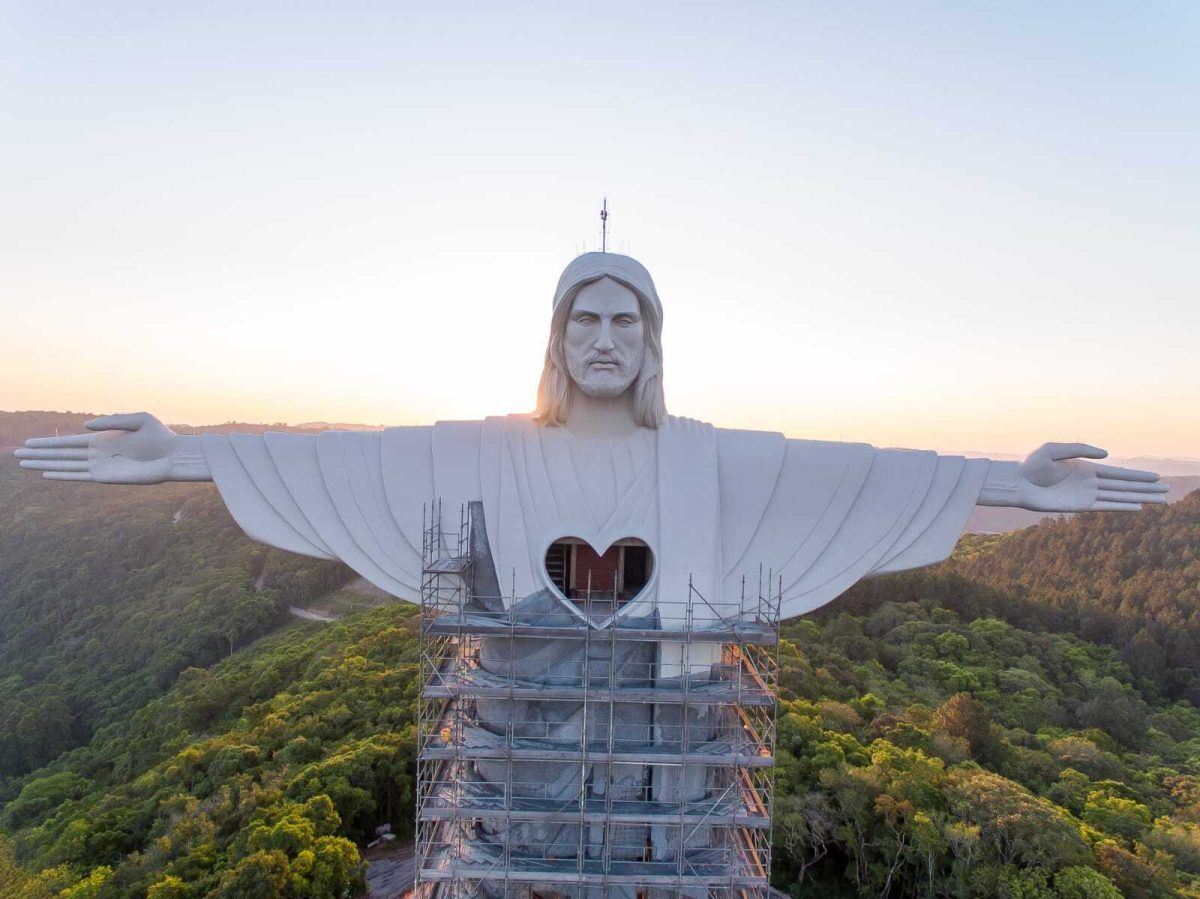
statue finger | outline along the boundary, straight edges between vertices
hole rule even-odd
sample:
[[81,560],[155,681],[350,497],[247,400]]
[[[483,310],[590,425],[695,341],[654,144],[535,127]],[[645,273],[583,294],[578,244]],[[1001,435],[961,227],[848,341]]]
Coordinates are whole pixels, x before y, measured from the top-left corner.
[[77,448],[59,449],[53,448],[45,449],[37,448],[33,449],[27,448],[21,448],[14,451],[14,456],[20,459],[26,459],[49,460],[56,459],[87,460],[89,452],[87,448]]
[[1099,477],[1126,481],[1157,482],[1159,478],[1158,474],[1153,472],[1106,465],[1096,464],[1093,473]]
[[1096,480],[1096,485],[1100,490],[1164,494],[1170,491],[1170,486],[1160,481],[1149,482],[1124,480],[1107,477],[1101,477]]
[[1097,491],[1098,499],[1123,503],[1146,504],[1165,504],[1167,500],[1165,495],[1161,493],[1135,493],[1101,489]]
[[51,460],[24,460],[20,463],[20,467],[31,470],[68,472],[73,471],[88,471],[89,463],[85,461]]
[[1106,458],[1108,454],[1106,450],[1092,445],[1080,443],[1053,443],[1047,445],[1051,458],[1055,461],[1062,461],[1076,458],[1099,459]]
[[76,472],[50,471],[43,474],[44,478],[53,480],[74,481],[94,481],[91,475],[85,472]]
[[149,418],[148,413],[140,412],[139,413],[119,414],[98,417],[85,423],[86,428],[93,431],[115,430],[134,431],[140,428]]
[[1097,500],[1091,507],[1092,510],[1103,511],[1140,511],[1141,505],[1133,503],[1115,502],[1111,501]]
[[25,447],[32,448],[49,448],[82,447],[89,446],[95,435],[91,434],[72,435],[51,437],[31,438],[25,441]]

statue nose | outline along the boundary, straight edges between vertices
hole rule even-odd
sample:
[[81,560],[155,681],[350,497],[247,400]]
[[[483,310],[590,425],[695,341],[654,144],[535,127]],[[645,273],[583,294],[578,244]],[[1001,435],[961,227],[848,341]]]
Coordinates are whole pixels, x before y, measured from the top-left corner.
[[595,346],[597,350],[607,351],[611,350],[616,346],[612,338],[609,330],[606,326],[602,331],[596,342]]

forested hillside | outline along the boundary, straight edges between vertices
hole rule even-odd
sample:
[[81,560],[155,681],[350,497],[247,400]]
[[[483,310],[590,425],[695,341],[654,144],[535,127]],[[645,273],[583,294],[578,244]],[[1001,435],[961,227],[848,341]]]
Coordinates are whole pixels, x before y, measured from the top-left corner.
[[168,688],[184,668],[208,666],[276,626],[288,604],[330,591],[348,578],[341,566],[265,549],[248,541],[232,521],[211,485],[171,484],[133,490],[118,486],[47,482],[19,469],[11,455],[0,456],[0,799],[4,798],[6,781],[57,758],[62,752],[87,742],[97,727],[126,718]]
[[[362,887],[361,846],[375,826],[388,822],[403,836],[410,831],[417,644],[411,607],[396,605],[350,615],[332,625],[301,623],[279,613],[289,604],[306,605],[346,582],[346,569],[261,549],[241,536],[208,484],[137,489],[46,483],[20,473],[8,458],[0,463],[0,897],[335,897]],[[777,885],[796,896],[1200,897],[1200,739],[1195,652],[1200,583],[1200,493],[1173,506],[1130,515],[1083,515],[1002,537],[964,539],[956,559],[935,568],[863,583],[829,608],[785,628],[775,839]]]
[[864,583],[839,600],[838,608],[865,614],[884,600],[930,598],[968,618],[992,614],[1020,627],[1079,635],[1084,639],[1117,647],[1145,690],[1170,697],[1184,697],[1200,706],[1200,494],[1198,490],[1176,504],[1149,508],[1137,514],[1089,515],[1049,520],[1036,527],[997,537],[966,536],[952,561],[935,568]]
[[70,753],[26,782],[16,798],[0,810],[0,829],[12,838],[0,837],[0,897],[228,897],[334,897],[356,893],[364,886],[359,848],[379,823],[390,822],[403,837],[412,833],[417,647],[412,606],[388,606],[333,625],[295,623],[209,670],[187,668],[171,691],[126,720],[103,729],[89,747]]
[[978,554],[959,568],[964,577],[1004,589],[1038,610],[1033,618],[1057,629],[1073,632],[1089,640],[1118,645],[1136,675],[1175,696],[1185,696],[1200,705],[1200,495],[1198,491],[1182,502],[1146,511],[1138,516],[1112,515],[1053,522],[1001,541],[994,552]]

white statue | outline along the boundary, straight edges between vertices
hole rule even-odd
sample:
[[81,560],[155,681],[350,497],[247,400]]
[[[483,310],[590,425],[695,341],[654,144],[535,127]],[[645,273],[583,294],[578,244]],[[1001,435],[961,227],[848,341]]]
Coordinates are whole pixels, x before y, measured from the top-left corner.
[[1104,450],[1078,443],[1047,443],[1017,463],[841,443],[788,439],[777,433],[723,429],[666,414],[662,391],[661,304],[647,269],[627,256],[593,252],[574,259],[559,280],[536,413],[371,432],[181,436],[147,413],[111,415],[88,422],[89,434],[31,439],[17,453],[23,466],[57,480],[142,484],[213,479],[239,525],[257,541],[308,555],[342,560],[386,592],[413,601],[420,585],[422,504],[435,495],[450,504],[481,500],[496,571],[515,574],[517,597],[551,586],[544,564],[547,548],[562,537],[579,537],[601,552],[619,538],[639,538],[652,548],[656,563],[638,604],[653,603],[660,584],[674,591],[691,576],[698,592],[715,601],[737,594],[744,574],[757,579],[760,564],[774,572],[783,591],[783,617],[800,615],[832,600],[861,577],[936,563],[949,555],[974,504],[1012,506],[1044,511],[1130,510],[1165,501],[1166,487],[1155,474],[1084,461],[1105,458]]

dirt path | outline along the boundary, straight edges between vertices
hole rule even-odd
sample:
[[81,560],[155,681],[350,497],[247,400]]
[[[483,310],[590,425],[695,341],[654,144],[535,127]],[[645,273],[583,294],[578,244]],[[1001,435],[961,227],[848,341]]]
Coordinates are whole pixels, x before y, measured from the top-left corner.
[[330,623],[338,620],[338,616],[330,616],[307,609],[303,609],[295,606],[290,606],[288,610],[290,614],[303,620]]

